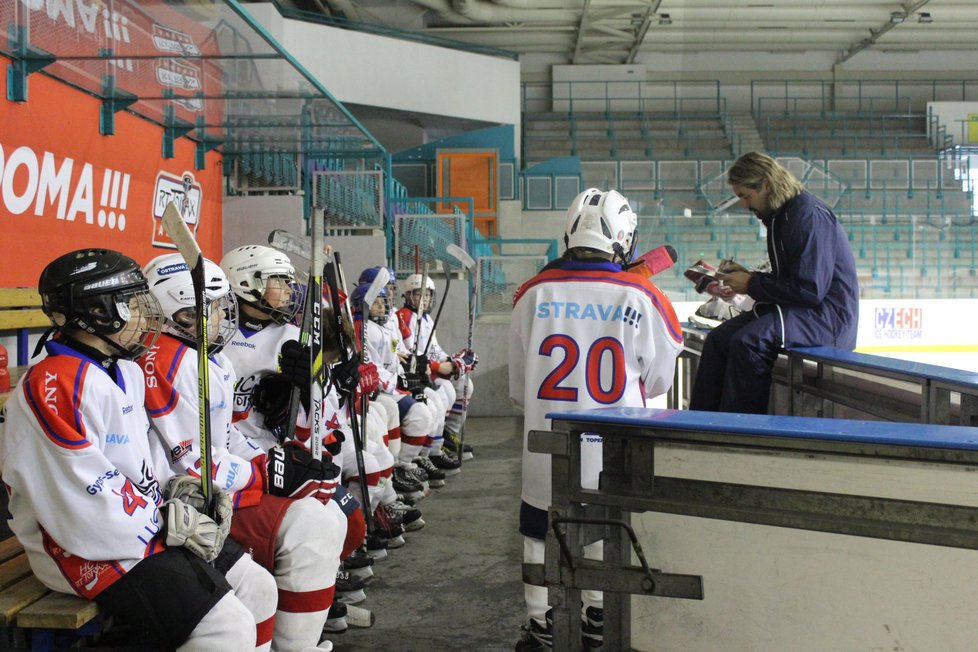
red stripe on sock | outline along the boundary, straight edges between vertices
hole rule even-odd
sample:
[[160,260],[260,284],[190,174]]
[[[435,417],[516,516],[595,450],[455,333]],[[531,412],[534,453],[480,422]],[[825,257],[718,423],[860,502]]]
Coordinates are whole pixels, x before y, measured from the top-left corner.
[[423,446],[428,439],[428,435],[416,436],[409,436],[402,433],[402,445],[412,445]]
[[278,610],[290,613],[308,613],[328,610],[332,603],[335,590],[335,585],[324,589],[312,591],[294,592],[279,588],[278,593]]
[[257,624],[256,631],[256,646],[259,647],[271,641],[273,636],[274,629],[275,615]]

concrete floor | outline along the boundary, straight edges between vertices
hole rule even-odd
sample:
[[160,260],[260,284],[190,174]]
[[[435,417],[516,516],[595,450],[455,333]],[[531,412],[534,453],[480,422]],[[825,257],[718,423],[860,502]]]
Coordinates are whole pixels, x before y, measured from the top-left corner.
[[343,634],[331,636],[336,652],[406,652],[476,650],[511,651],[520,634],[520,625],[525,617],[521,578],[522,538],[517,534],[523,421],[518,418],[469,418],[466,428],[466,442],[474,446],[476,458],[463,464],[463,471],[419,504],[427,525],[421,530],[406,534],[406,545],[389,553],[388,559],[374,564],[374,576],[367,585],[367,600],[359,606],[371,609],[376,615],[376,625],[367,629],[349,629]]

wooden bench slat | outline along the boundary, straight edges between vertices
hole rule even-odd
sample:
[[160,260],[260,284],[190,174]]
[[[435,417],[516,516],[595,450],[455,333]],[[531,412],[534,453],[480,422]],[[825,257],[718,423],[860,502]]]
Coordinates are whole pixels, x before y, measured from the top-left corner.
[[15,621],[16,617],[21,610],[48,594],[51,591],[34,576],[32,575],[7,588],[0,593],[0,627],[10,626]]
[[0,542],[0,563],[4,562],[24,552],[23,546],[16,537],[11,536]]
[[26,310],[0,310],[0,330],[11,330],[21,328],[42,328],[50,325],[50,321],[46,315],[39,309],[30,309]]
[[45,628],[74,630],[86,624],[98,615],[99,609],[96,603],[76,596],[56,592],[52,592],[22,610],[16,617],[16,626],[23,628]]
[[26,554],[24,554],[0,564],[0,590],[6,589],[32,573]]
[[0,307],[40,307],[42,304],[41,299],[36,289],[30,288],[0,288]]

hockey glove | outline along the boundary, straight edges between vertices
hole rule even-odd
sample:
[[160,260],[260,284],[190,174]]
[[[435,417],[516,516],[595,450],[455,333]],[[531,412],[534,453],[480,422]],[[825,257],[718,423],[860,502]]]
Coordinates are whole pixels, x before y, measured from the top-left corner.
[[368,396],[372,395],[378,390],[380,381],[378,370],[375,364],[371,362],[367,362],[359,364],[359,392]]
[[426,403],[427,398],[424,392],[425,387],[424,378],[417,374],[405,373],[398,376],[398,388],[403,391],[409,393],[416,402]]
[[334,457],[340,454],[342,448],[342,444],[345,440],[345,434],[339,430],[333,430],[332,433],[333,441],[325,444],[324,447],[329,454]]
[[469,373],[474,369],[478,362],[478,357],[472,350],[464,349],[449,359],[453,366],[453,372],[452,376],[455,380],[463,373]]
[[196,504],[203,508],[204,500],[199,481],[189,476],[176,476],[169,482],[165,495],[171,496],[164,504],[166,508],[166,545],[171,546],[183,546],[205,561],[212,562],[220,553],[230,530],[232,510],[230,497],[225,492],[216,491],[214,504],[215,508],[214,518],[210,518],[197,509]]
[[359,382],[359,368],[360,364],[358,359],[352,357],[345,362],[337,363],[330,368],[330,372],[333,384],[339,394],[343,397],[352,397]]
[[311,354],[309,346],[301,344],[294,340],[287,340],[282,344],[278,359],[279,368],[282,375],[298,388],[309,388],[311,381]]
[[267,452],[267,482],[268,492],[273,495],[298,499],[311,496],[324,504],[328,503],[334,490],[341,470],[331,462],[314,459],[309,451],[300,444],[292,442],[288,442],[281,446],[274,446]]
[[[291,394],[293,386],[291,382],[281,374],[268,374],[260,379],[252,393],[252,405],[254,410],[263,415],[265,428],[275,434],[280,441],[286,429],[289,411]],[[300,388],[300,400],[307,411],[310,400],[310,392],[309,387]]]

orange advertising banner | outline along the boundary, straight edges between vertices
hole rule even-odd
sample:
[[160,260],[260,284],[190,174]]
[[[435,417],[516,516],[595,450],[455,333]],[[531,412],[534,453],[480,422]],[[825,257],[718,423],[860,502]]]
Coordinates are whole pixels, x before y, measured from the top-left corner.
[[[48,262],[66,252],[85,247],[102,247],[121,251],[142,264],[175,248],[161,229],[161,216],[168,202],[176,200],[207,258],[219,260],[222,253],[222,162],[219,153],[207,153],[205,170],[194,170],[194,142],[182,137],[176,140],[174,158],[162,158],[163,128],[126,112],[116,114],[116,135],[104,136],[99,133],[100,100],[40,73],[29,77],[29,102],[17,103],[0,98],[0,287],[36,286],[39,273]],[[8,59],[0,56],[0,68],[5,82]]]

